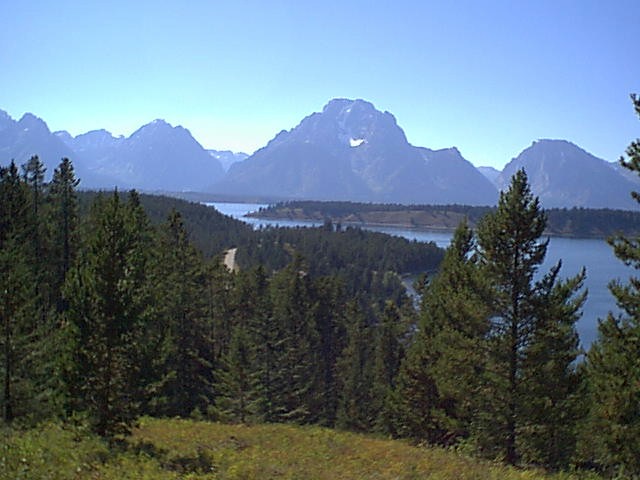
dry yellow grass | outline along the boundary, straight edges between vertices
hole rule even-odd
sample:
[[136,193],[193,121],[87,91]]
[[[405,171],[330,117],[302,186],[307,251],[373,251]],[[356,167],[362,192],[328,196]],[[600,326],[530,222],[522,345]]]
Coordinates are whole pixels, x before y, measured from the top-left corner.
[[131,437],[120,448],[110,449],[100,439],[80,429],[52,423],[27,431],[0,430],[0,480],[18,479],[95,480],[244,479],[329,479],[333,480],[370,479],[436,479],[564,480],[590,478],[585,473],[548,475],[540,471],[515,469],[475,459],[453,452],[440,449],[413,447],[404,442],[388,440],[316,427],[302,427],[290,425],[226,425],[189,420],[144,418]]
[[515,469],[467,457],[457,453],[440,449],[413,447],[404,442],[374,438],[368,436],[317,427],[302,427],[290,425],[225,425],[183,420],[168,420],[145,419],[134,433],[134,439],[150,443],[176,457],[195,458],[199,455],[208,455],[215,475],[210,478],[233,479],[320,479],[506,479],[585,478],[566,474],[551,476],[539,471]]

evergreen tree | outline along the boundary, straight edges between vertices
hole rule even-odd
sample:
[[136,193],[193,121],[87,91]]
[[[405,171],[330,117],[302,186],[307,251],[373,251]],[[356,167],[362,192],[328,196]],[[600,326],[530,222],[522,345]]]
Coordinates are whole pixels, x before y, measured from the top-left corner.
[[579,295],[575,293],[582,288],[585,277],[584,269],[578,276],[564,280],[558,280],[561,263],[557,263],[537,284],[534,308],[537,322],[532,338],[524,353],[523,376],[524,393],[526,397],[523,414],[526,421],[521,434],[521,448],[523,457],[527,462],[543,465],[550,468],[559,469],[566,467],[571,461],[575,451],[577,435],[576,426],[583,415],[581,401],[583,379],[576,365],[576,358],[582,353],[575,325],[580,316],[580,310],[586,298],[586,291]]
[[55,303],[57,311],[63,311],[65,307],[62,301],[61,290],[76,254],[78,246],[78,203],[76,191],[79,181],[75,177],[72,161],[65,157],[54,171],[49,190],[48,202],[50,206],[52,240],[51,244],[53,269],[52,289],[55,296]]
[[49,236],[46,230],[47,224],[45,217],[47,213],[44,209],[45,205],[45,190],[44,177],[46,169],[37,156],[32,156],[27,163],[22,166],[24,182],[28,192],[27,200],[29,205],[27,219],[28,227],[28,236],[30,245],[29,252],[29,262],[33,272],[34,286],[34,303],[38,318],[37,326],[46,328],[46,324],[50,318],[48,310],[52,300],[50,259],[47,242]]
[[16,164],[12,161],[8,168],[0,168],[0,318],[2,357],[1,369],[2,375],[2,408],[4,422],[10,422],[17,416],[24,415],[29,412],[18,408],[25,407],[34,391],[29,386],[30,356],[34,341],[33,336],[34,324],[34,294],[32,288],[34,282],[32,265],[28,249],[29,244],[28,199],[27,189],[19,176]]
[[150,246],[141,243],[141,219],[135,217],[138,211],[134,195],[128,205],[124,205],[115,191],[109,199],[99,196],[94,203],[89,220],[84,247],[65,284],[65,297],[70,305],[66,313],[74,338],[69,384],[75,408],[88,412],[94,430],[100,435],[109,437],[127,431],[138,414],[138,403],[141,396],[138,372],[138,359],[148,300],[145,296],[145,251]]
[[152,401],[155,413],[173,416],[187,416],[198,408],[202,413],[213,400],[212,383],[212,360],[213,352],[206,301],[207,280],[203,260],[189,241],[181,215],[173,209],[160,235],[159,250],[154,271],[154,284],[156,303],[155,339],[149,344],[157,348],[150,348],[149,355],[159,360],[160,380],[154,385]]
[[396,395],[396,429],[399,434],[432,443],[449,444],[459,438],[468,436],[477,410],[486,353],[485,340],[488,329],[488,290],[473,254],[473,234],[466,222],[462,222],[457,229],[437,275],[423,288],[418,329],[401,366]]
[[234,276],[224,265],[220,258],[216,257],[206,266],[207,274],[206,308],[209,326],[208,330],[212,343],[212,362],[219,362],[229,351],[234,322],[234,304],[235,280]]
[[275,367],[271,379],[275,394],[272,402],[273,420],[280,421],[293,421],[299,423],[309,423],[317,420],[318,411],[316,407],[319,382],[318,336],[315,321],[315,308],[313,300],[311,279],[301,258],[297,256],[292,263],[273,277],[270,285],[273,308],[272,313],[273,327],[279,331]]
[[217,381],[216,413],[218,418],[227,421],[247,423],[254,418],[259,405],[258,388],[259,375],[255,368],[254,347],[244,325],[237,325],[232,333],[229,352],[225,355],[220,368],[216,371]]
[[[617,470],[622,474],[632,477],[640,475],[640,279],[633,275],[626,285],[614,280],[609,287],[622,311],[619,315],[611,313],[599,323],[599,333],[597,341],[592,345],[587,357],[587,370],[592,404],[589,421],[588,438],[584,439],[592,459],[609,470]],[[618,236],[609,240],[616,256],[626,264],[636,269],[640,269],[640,239]],[[621,158],[621,164],[632,172],[640,173],[640,138],[630,144],[626,151],[627,158]],[[640,97],[632,95],[635,111],[640,117]],[[633,198],[640,202],[640,193],[632,192]]]
[[315,283],[316,313],[316,323],[319,339],[320,372],[317,398],[318,402],[318,422],[327,426],[335,426],[336,416],[338,403],[337,360],[345,346],[345,320],[344,315],[346,303],[343,284],[337,277],[333,276],[320,278]]
[[30,215],[30,236],[32,243],[32,254],[34,261],[34,269],[37,264],[36,276],[38,279],[36,286],[36,290],[42,290],[43,276],[45,263],[42,258],[43,254],[43,231],[44,223],[43,218],[44,214],[43,210],[43,206],[45,198],[45,193],[44,177],[46,169],[37,156],[32,156],[28,162],[22,167],[24,179],[29,191]]
[[48,260],[44,246],[46,242],[44,212],[42,208],[44,166],[34,156],[24,168],[24,174],[21,179],[14,163],[0,172],[0,258],[0,289],[2,296],[3,343],[4,363],[4,394],[5,417],[9,419],[15,416],[27,417],[36,422],[58,410],[61,390],[55,365],[60,341],[52,313],[48,307],[49,291],[47,278],[48,272]]
[[136,190],[130,190],[127,196],[127,202],[123,205],[130,245],[129,254],[128,278],[127,282],[136,288],[132,291],[134,313],[136,320],[132,324],[130,338],[134,339],[135,344],[131,351],[131,361],[136,367],[132,372],[133,378],[132,382],[136,387],[133,391],[132,401],[140,413],[144,412],[149,399],[149,389],[154,380],[153,361],[157,356],[156,345],[151,333],[157,317],[157,286],[150,276],[153,256],[157,254],[155,232],[142,205],[140,196]]
[[237,278],[236,321],[237,325],[246,327],[253,350],[253,364],[252,372],[256,377],[255,391],[251,393],[255,400],[255,417],[267,421],[277,421],[276,407],[278,394],[278,378],[277,369],[285,332],[275,321],[272,312],[273,308],[271,295],[270,282],[263,267],[259,266],[253,270],[246,273],[240,273]]
[[71,250],[75,252],[77,241],[77,201],[75,197],[75,189],[77,182],[73,176],[73,167],[68,159],[63,159],[59,167],[55,169],[52,182],[44,185],[45,168],[37,157],[33,157],[23,167],[25,182],[28,188],[30,201],[31,249],[35,282],[34,289],[36,293],[35,302],[38,320],[34,334],[38,340],[38,346],[33,351],[33,363],[31,375],[38,387],[33,396],[39,408],[33,408],[34,415],[42,417],[53,414],[60,414],[67,400],[63,377],[65,352],[69,342],[62,327],[62,319],[60,314],[64,308],[62,297],[62,287],[71,262]]
[[34,389],[31,367],[33,354],[35,322],[35,307],[33,303],[33,279],[22,243],[17,243],[15,238],[4,239],[0,252],[0,285],[1,293],[0,310],[1,334],[0,343],[2,350],[0,368],[3,378],[1,403],[5,422],[10,422],[16,417],[30,414],[34,406],[32,400]]
[[391,407],[392,393],[396,385],[396,379],[404,353],[400,338],[402,333],[402,322],[400,312],[396,304],[389,300],[385,304],[381,318],[376,326],[375,331],[372,389],[372,413],[374,417],[374,426],[376,430],[385,433],[393,433]]
[[[542,338],[553,339],[540,334],[543,328],[564,323],[563,334],[571,337],[581,300],[567,307],[571,314],[558,316],[554,306],[547,306],[540,312],[539,290],[557,292],[561,287],[556,284],[557,272],[536,283],[534,277],[546,254],[548,241],[539,241],[546,226],[546,215],[540,208],[538,199],[532,195],[524,170],[519,170],[512,179],[509,189],[501,193],[497,209],[483,218],[478,226],[478,251],[484,271],[493,288],[491,327],[489,334],[489,352],[484,416],[482,446],[490,454],[503,455],[507,463],[514,464],[520,461],[525,437],[521,438],[522,431],[531,424],[530,411],[530,370],[535,369],[540,362],[552,362],[557,359],[566,367],[566,358],[576,358],[577,352],[569,341],[562,344],[570,351],[562,352],[548,352],[533,347]],[[549,296],[547,300],[556,300],[561,307],[572,297],[580,286],[583,274],[566,284],[572,287],[562,295]],[[542,353],[536,362],[532,362],[534,350]]]
[[487,335],[489,330],[490,304],[490,288],[479,267],[473,234],[464,220],[457,230],[451,245],[447,251],[441,269],[424,298],[422,313],[425,330],[432,330],[431,337],[437,357],[433,365],[433,373],[441,400],[437,416],[443,432],[442,443],[447,444],[466,438],[474,433],[477,413],[479,409],[487,360]]
[[359,431],[369,431],[373,424],[373,415],[371,409],[371,392],[373,363],[372,340],[371,330],[367,323],[366,316],[356,299],[347,304],[345,315],[347,339],[347,344],[337,362],[339,393],[339,399],[336,423],[337,427]]

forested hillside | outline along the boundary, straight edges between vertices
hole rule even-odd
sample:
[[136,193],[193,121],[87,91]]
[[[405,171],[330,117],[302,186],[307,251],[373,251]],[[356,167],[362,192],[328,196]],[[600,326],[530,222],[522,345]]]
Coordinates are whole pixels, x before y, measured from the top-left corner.
[[[151,223],[158,226],[165,222],[172,210],[179,210],[190,241],[207,258],[220,257],[229,248],[239,248],[235,259],[240,268],[247,270],[262,266],[269,272],[283,269],[298,256],[303,258],[312,277],[327,276],[337,276],[350,296],[372,294],[373,302],[392,298],[400,302],[404,291],[399,279],[398,274],[434,272],[442,259],[444,253],[432,243],[411,242],[405,239],[351,227],[343,229],[328,223],[321,227],[294,228],[270,227],[255,231],[247,224],[224,215],[211,207],[170,197],[140,194],[139,201]],[[79,191],[78,195],[80,218],[88,217],[92,204],[101,193]],[[126,200],[128,193],[120,193],[120,198]]]
[[[152,224],[159,225],[166,221],[171,211],[176,210],[180,212],[190,239],[197,248],[208,258],[221,254],[226,249],[237,245],[246,243],[253,235],[253,230],[249,225],[221,214],[216,210],[199,203],[182,200],[167,196],[140,194],[139,197],[141,205]],[[100,193],[91,191],[77,191],[81,218],[88,216],[91,206]],[[126,199],[127,193],[123,192],[121,197]],[[102,192],[103,196],[107,192]]]
[[[397,274],[415,270],[435,270],[443,255],[437,247],[352,229],[338,232],[331,228],[256,231],[210,208],[174,199],[119,192],[78,194],[72,163],[65,159],[55,171],[51,184],[44,183],[44,166],[34,156],[20,174],[14,163],[2,170],[3,284],[7,286],[4,308],[3,407],[6,421],[44,418],[74,411],[89,413],[94,430],[105,437],[127,431],[137,414],[190,415],[195,412],[217,419],[255,418],[334,424],[339,410],[340,380],[337,366],[346,349],[349,314],[360,318],[373,333],[386,315],[395,315],[407,331],[415,321]],[[221,254],[229,247],[238,247],[241,273],[233,274],[222,266]],[[40,353],[36,358],[24,356],[31,351]]]

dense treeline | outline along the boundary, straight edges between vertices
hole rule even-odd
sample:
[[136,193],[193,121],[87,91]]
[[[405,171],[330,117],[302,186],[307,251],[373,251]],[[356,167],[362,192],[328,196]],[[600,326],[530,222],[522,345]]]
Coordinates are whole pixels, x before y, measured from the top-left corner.
[[[339,410],[341,382],[337,366],[346,348],[347,311],[362,319],[372,331],[389,309],[396,309],[407,326],[413,323],[411,308],[399,281],[398,273],[415,269],[435,270],[443,255],[433,244],[421,244],[354,229],[336,232],[330,224],[318,229],[256,231],[207,207],[165,198],[126,193],[79,193],[71,162],[63,160],[49,185],[44,183],[44,168],[36,156],[20,172],[14,163],[1,170],[3,291],[2,328],[3,418],[7,421],[33,422],[49,416],[85,415],[95,431],[107,437],[126,432],[137,415],[202,415],[216,419],[314,422],[335,426]],[[231,246],[239,246],[241,271],[234,275],[221,265],[220,253]]]
[[[608,476],[635,478],[640,474],[640,343],[640,280],[610,286],[624,312],[601,321],[599,337],[583,360],[575,327],[585,298],[583,271],[562,280],[560,263],[538,275],[549,242],[542,239],[549,219],[530,190],[524,170],[517,172],[495,209],[482,216],[474,229],[461,222],[434,278],[416,285],[422,298],[418,309],[391,288],[372,288],[374,278],[396,278],[397,270],[438,258],[432,246],[405,243],[326,223],[323,228],[304,230],[269,229],[246,236],[244,266],[237,274],[226,269],[217,257],[207,260],[191,241],[183,214],[174,209],[155,227],[136,192],[96,195],[85,218],[80,217],[72,165],[65,159],[45,186],[41,162],[35,156],[20,174],[14,163],[0,171],[0,292],[2,402],[4,422],[28,424],[52,416],[85,421],[96,433],[111,439],[128,432],[139,415],[198,417],[231,422],[280,422],[313,423],[360,431],[372,431],[434,445],[449,446],[512,464],[533,464],[556,470],[588,465]],[[640,268],[639,241],[616,236],[611,242],[619,259]],[[640,173],[640,143],[630,145],[624,165]],[[358,285],[356,275],[369,277]],[[633,98],[640,115],[640,101]]]
[[344,201],[316,201],[297,200],[279,203],[271,207],[262,210],[263,214],[268,214],[272,210],[276,210],[283,207],[287,207],[293,210],[300,209],[305,215],[314,216],[319,213],[324,215],[328,218],[338,218],[365,213],[380,212],[392,212],[410,210],[418,210],[442,212],[444,211],[463,214],[468,217],[471,221],[476,221],[486,214],[493,210],[493,207],[487,206],[471,206],[454,204],[448,205],[413,205],[409,206],[402,204],[385,204],[367,203]]
[[342,280],[347,294],[351,296],[366,295],[382,305],[386,299],[393,299],[400,304],[404,293],[399,277],[393,272],[410,273],[433,272],[442,260],[442,250],[432,243],[427,244],[351,227],[344,229],[333,226],[331,222],[326,222],[324,226],[315,228],[303,227],[296,228],[268,227],[263,229],[239,250],[237,259],[241,267],[248,268],[262,265],[269,270],[280,270],[292,261],[295,254],[299,254],[308,260],[309,273],[314,277],[332,275]]
[[[159,225],[166,221],[170,211],[174,209],[181,212],[190,239],[197,248],[208,258],[218,255],[226,248],[246,243],[253,235],[253,229],[248,225],[221,214],[215,210],[202,204],[190,202],[167,196],[140,194],[140,202],[152,224]],[[77,195],[79,204],[80,217],[87,216],[96,197],[100,193],[91,191],[78,191]],[[126,198],[126,192],[121,195]]]
[[[486,215],[495,211],[495,207],[456,205],[419,205],[379,204],[343,202],[297,201],[290,201],[277,204],[261,210],[254,215],[259,217],[274,218],[310,219],[320,221],[327,219],[337,223],[351,224],[394,225],[415,228],[437,228],[454,229],[464,218],[473,228]],[[619,234],[634,236],[640,235],[640,211],[573,207],[569,209],[565,208],[546,209],[547,219],[545,234],[583,238],[606,238],[612,235]]]
[[[236,263],[244,270],[262,266],[270,273],[284,268],[298,255],[304,257],[310,273],[313,277],[330,275],[339,277],[349,295],[364,295],[379,303],[391,298],[401,303],[404,291],[398,274],[433,272],[441,262],[444,252],[433,243],[423,243],[351,227],[343,229],[328,222],[324,226],[299,228],[268,227],[255,231],[246,223],[238,221],[204,205],[164,196],[141,194],[138,198],[152,225],[161,225],[173,209],[180,211],[190,241],[207,258],[219,257],[227,248],[237,247]],[[80,217],[85,218],[99,193],[78,191]],[[121,192],[120,197],[125,199],[127,194]]]

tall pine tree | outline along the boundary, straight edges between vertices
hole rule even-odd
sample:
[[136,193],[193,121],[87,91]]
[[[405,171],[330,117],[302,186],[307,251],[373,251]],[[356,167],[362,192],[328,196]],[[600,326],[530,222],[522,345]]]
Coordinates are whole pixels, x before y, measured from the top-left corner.
[[35,305],[34,278],[30,252],[30,239],[28,201],[28,192],[26,186],[20,177],[15,163],[11,162],[8,168],[0,168],[0,326],[2,330],[0,335],[1,357],[0,370],[2,374],[2,414],[5,422],[10,422],[16,417],[25,415],[31,406],[30,399],[34,392],[30,382],[31,357],[35,341],[34,334],[36,324]]
[[203,259],[190,242],[180,213],[173,210],[160,233],[159,252],[154,267],[153,279],[156,311],[155,327],[157,338],[152,344],[160,343],[159,348],[150,352],[159,361],[160,377],[153,389],[152,402],[155,406],[155,413],[173,416],[189,416],[196,408],[203,412],[213,400],[212,384],[213,356],[212,338],[206,303],[207,275]]
[[272,403],[273,421],[291,421],[299,423],[309,423],[317,420],[318,412],[316,405],[318,401],[317,395],[320,382],[319,342],[315,314],[315,305],[313,300],[312,282],[301,257],[297,256],[286,268],[274,275],[270,284],[272,303],[272,325],[279,333],[278,344],[275,351],[276,355],[275,369],[271,373],[272,386],[275,387]]
[[400,311],[395,303],[389,300],[385,304],[381,317],[375,328],[374,340],[372,386],[372,413],[375,430],[384,433],[391,433],[395,430],[392,426],[392,393],[395,388],[401,361],[404,355],[404,349],[401,343],[401,337],[404,332]]
[[[278,364],[285,334],[284,330],[276,323],[272,313],[272,303],[270,281],[263,267],[258,265],[253,271],[239,273],[236,281],[235,324],[246,330],[253,348],[253,362],[251,375],[255,375],[256,384],[252,384],[251,396],[254,400],[255,406],[253,413],[256,418],[267,421],[273,421],[277,419],[276,409],[278,394]],[[236,350],[236,360],[242,360],[237,354],[241,349],[234,347],[232,351]]]
[[371,392],[373,373],[373,346],[371,329],[367,323],[367,318],[358,300],[352,300],[347,305],[345,314],[347,343],[337,362],[339,393],[339,397],[336,425],[341,428],[360,431],[367,431],[372,428],[374,417],[371,406]]
[[[531,404],[532,377],[531,371],[537,369],[541,362],[561,362],[564,370],[576,359],[577,352],[570,339],[575,335],[575,323],[582,300],[568,304],[581,285],[583,274],[567,282],[568,291],[554,296],[548,295],[547,301],[555,301],[559,309],[565,304],[569,313],[554,311],[555,305],[546,304],[540,300],[541,292],[558,292],[562,287],[557,284],[557,271],[537,282],[535,276],[546,255],[548,241],[540,240],[546,226],[546,215],[541,209],[537,198],[532,195],[524,169],[514,175],[507,191],[501,193],[497,209],[483,218],[478,226],[478,251],[484,274],[491,283],[493,292],[491,327],[489,335],[485,404],[481,444],[490,454],[502,456],[510,465],[518,463],[527,447],[524,433],[533,423]],[[562,352],[547,351],[547,346],[559,347],[554,336],[543,336],[542,331],[564,324],[561,332],[566,337],[561,343],[566,350]],[[537,341],[544,341],[544,348],[534,347]],[[534,352],[541,353],[534,363]],[[561,404],[547,407],[561,409]],[[569,375],[565,381],[572,381]]]
[[523,376],[524,393],[526,400],[523,411],[526,421],[521,434],[521,449],[525,461],[558,470],[569,465],[575,452],[577,436],[576,426],[583,416],[582,402],[583,376],[576,363],[577,357],[582,354],[575,325],[580,316],[580,310],[586,298],[586,291],[576,295],[581,288],[585,278],[585,270],[576,276],[565,280],[558,279],[561,263],[557,263],[537,284],[534,308],[536,315],[536,328],[524,353]]
[[49,271],[47,263],[44,258],[46,248],[45,244],[46,238],[44,217],[45,213],[43,209],[45,202],[46,195],[44,177],[46,169],[43,164],[37,156],[32,156],[27,163],[22,166],[24,180],[29,192],[29,235],[31,242],[31,251],[32,263],[36,280],[35,288],[38,296],[37,302],[41,315],[44,315],[47,307],[46,303],[49,298],[47,287],[47,275]]
[[315,315],[319,341],[319,357],[320,362],[319,369],[319,386],[317,396],[318,422],[327,426],[335,426],[338,403],[337,360],[345,345],[345,311],[346,301],[342,282],[337,277],[323,277],[314,281],[314,289],[316,301]]
[[399,434],[409,436],[417,440],[448,445],[460,438],[469,436],[477,408],[482,377],[486,361],[486,339],[490,311],[488,303],[488,289],[473,253],[474,244],[472,232],[466,222],[462,222],[457,229],[437,274],[423,289],[418,329],[402,364],[396,394],[396,428]]
[[52,234],[51,249],[53,272],[52,290],[55,297],[54,301],[57,311],[62,312],[65,308],[61,292],[64,282],[74,260],[78,247],[78,227],[79,223],[78,210],[78,201],[76,191],[80,181],[75,177],[73,163],[65,157],[54,171],[50,186],[48,199]]
[[135,195],[131,195],[129,203],[123,204],[117,191],[108,198],[99,196],[94,203],[90,216],[83,249],[65,284],[65,298],[70,303],[66,314],[74,339],[69,381],[74,407],[87,412],[93,428],[99,435],[108,437],[127,432],[139,412],[140,386],[138,371],[138,357],[149,299],[144,296],[146,264],[144,259],[149,246],[140,241],[144,237],[140,230],[142,222]]
[[216,371],[217,382],[216,415],[219,419],[233,422],[246,423],[256,418],[260,405],[259,386],[259,372],[255,367],[255,347],[245,325],[239,324],[234,327],[231,337],[229,350]]

